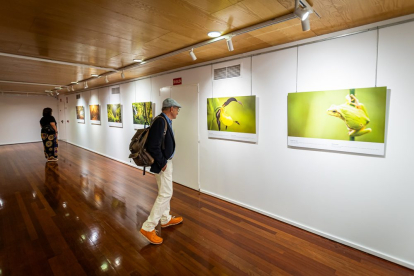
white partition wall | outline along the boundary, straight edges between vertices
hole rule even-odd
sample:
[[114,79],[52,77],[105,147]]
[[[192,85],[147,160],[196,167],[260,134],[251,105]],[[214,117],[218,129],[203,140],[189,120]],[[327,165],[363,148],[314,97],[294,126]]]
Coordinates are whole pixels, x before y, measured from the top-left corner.
[[[59,115],[58,102],[55,97],[35,96],[0,94],[0,115],[2,119],[0,126],[0,145],[22,143],[36,142],[41,141],[40,130],[40,120],[42,117],[42,112],[45,107],[50,107],[53,111],[53,115],[58,122],[59,120]],[[43,157],[45,155],[41,151],[39,157]]]
[[370,31],[363,33],[344,37],[339,39],[329,40],[322,43],[317,43],[298,47],[298,71],[297,92],[317,91],[341,89],[371,87],[375,87],[377,47],[377,31]]
[[[69,105],[67,131],[68,141],[128,164],[128,144],[134,132],[132,121],[132,102],[150,100],[156,104],[154,115],[160,114],[162,101],[172,95],[189,105],[185,100],[170,90],[173,78],[181,77],[184,85],[199,84],[199,99],[190,110],[198,106],[198,121],[199,137],[190,138],[199,143],[199,185],[201,191],[246,207],[326,237],[414,269],[414,221],[412,213],[414,209],[414,189],[411,157],[414,153],[414,148],[411,142],[414,132],[410,122],[414,115],[411,107],[414,97],[411,83],[414,57],[414,23],[411,22],[376,30],[253,56],[245,57],[121,84],[121,102],[124,106],[124,128],[110,128],[107,123],[106,104],[111,101],[109,87],[99,89],[99,99],[102,109],[100,126],[90,126],[87,116],[85,124],[76,124],[75,106],[78,104],[74,94],[69,96]],[[370,87],[387,86],[389,90],[385,157],[380,157],[315,150],[288,148],[287,143],[287,94],[293,92]],[[256,95],[258,100],[258,143],[249,143],[207,138],[207,98],[232,96]],[[232,79],[213,81],[213,69],[241,64],[241,77]],[[173,167],[178,181],[183,177],[192,175],[193,171],[186,162],[177,158]],[[187,154],[193,150],[178,141],[177,156]],[[82,93],[81,101],[89,106],[93,93],[87,92]],[[184,108],[176,121],[192,116],[184,113]],[[177,138],[181,140],[181,133],[177,129]]]
[[414,136],[414,131],[409,122],[414,116],[414,111],[408,107],[414,100],[414,91],[412,82],[414,69],[414,54],[412,50],[414,46],[414,22],[379,30],[380,42],[379,46],[378,87],[386,83],[390,91],[388,126],[386,141],[386,158],[378,161],[372,172],[365,179],[376,184],[372,193],[374,197],[369,199],[373,206],[367,211],[377,217],[377,230],[374,236],[369,237],[371,244],[378,244],[377,249],[391,256],[399,256],[403,260],[410,263],[414,269],[414,239],[408,237],[414,233],[414,221],[412,212],[414,208],[413,198],[414,192],[414,172],[412,168],[414,151],[412,140]]

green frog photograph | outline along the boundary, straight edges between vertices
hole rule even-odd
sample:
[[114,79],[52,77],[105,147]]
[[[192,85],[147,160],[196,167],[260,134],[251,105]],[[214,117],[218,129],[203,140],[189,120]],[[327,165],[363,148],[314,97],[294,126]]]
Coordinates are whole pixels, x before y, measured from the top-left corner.
[[384,143],[385,131],[386,97],[387,87],[374,87],[372,88],[362,88],[338,90],[311,92],[288,93],[288,137],[296,137],[325,139],[379,143]]

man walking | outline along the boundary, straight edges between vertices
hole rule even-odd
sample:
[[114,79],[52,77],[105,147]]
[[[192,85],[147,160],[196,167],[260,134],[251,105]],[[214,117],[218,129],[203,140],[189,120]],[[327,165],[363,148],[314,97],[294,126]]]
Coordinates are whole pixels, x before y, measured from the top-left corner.
[[[175,150],[175,145],[174,134],[172,128],[172,120],[176,119],[181,107],[174,99],[168,98],[163,101],[162,112],[154,121],[149,131],[146,147],[147,152],[154,158],[154,162],[150,169],[155,175],[158,186],[158,195],[153,206],[148,219],[144,222],[140,232],[151,244],[161,244],[164,240],[156,234],[155,228],[161,220],[161,227],[163,228],[181,223],[184,219],[181,217],[172,217],[169,212],[170,210],[170,201],[173,193],[172,178],[173,167],[172,160]],[[165,124],[167,124],[167,130],[164,134]]]

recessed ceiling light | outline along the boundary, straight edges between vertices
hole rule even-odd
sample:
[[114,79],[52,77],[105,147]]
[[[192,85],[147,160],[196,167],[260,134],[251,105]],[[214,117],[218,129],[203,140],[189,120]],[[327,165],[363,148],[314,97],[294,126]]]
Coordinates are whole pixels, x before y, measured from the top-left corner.
[[73,84],[78,84],[78,82],[74,81],[76,82],[70,82]]
[[55,89],[59,89],[59,90],[63,88],[61,87],[55,87]]
[[92,77],[98,77],[100,75],[96,74],[91,74]]
[[221,33],[216,31],[212,31],[214,32],[209,32],[208,35],[209,37],[213,37],[213,38],[221,36]]
[[142,62],[142,59],[133,59],[134,62]]

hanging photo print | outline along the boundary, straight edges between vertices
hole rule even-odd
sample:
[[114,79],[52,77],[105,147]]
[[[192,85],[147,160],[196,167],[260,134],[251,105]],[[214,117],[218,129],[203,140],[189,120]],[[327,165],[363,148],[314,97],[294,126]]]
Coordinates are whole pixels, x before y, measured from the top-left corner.
[[84,106],[76,106],[76,110],[77,120],[78,123],[85,123],[85,115]]
[[384,155],[386,106],[387,91],[387,87],[376,87],[372,88],[365,88],[312,92],[292,93],[288,93],[288,146],[311,148],[377,155]]
[[100,125],[101,124],[100,117],[100,106],[98,105],[89,105],[90,111],[90,116],[91,124],[96,124]]
[[150,125],[153,118],[153,103],[151,102],[139,102],[137,103],[132,103],[133,117],[133,124],[135,129],[142,128],[144,127],[144,125],[148,126]]
[[107,104],[108,126],[119,127],[123,127],[122,120],[122,108],[121,104]]
[[256,123],[256,96],[233,96],[235,97],[211,98],[207,98],[207,122],[209,138],[215,138],[233,140],[251,142],[257,142]]

